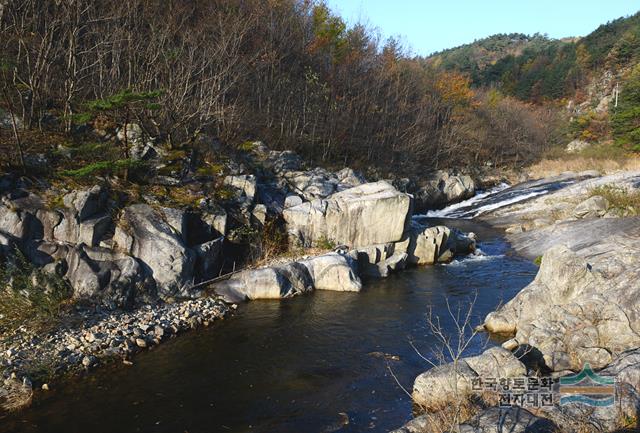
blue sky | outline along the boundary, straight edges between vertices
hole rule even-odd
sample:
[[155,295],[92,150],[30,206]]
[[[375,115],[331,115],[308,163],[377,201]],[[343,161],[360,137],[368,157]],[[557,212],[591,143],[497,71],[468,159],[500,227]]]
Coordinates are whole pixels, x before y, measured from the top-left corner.
[[602,24],[619,17],[632,14],[640,10],[640,1],[636,0],[327,0],[328,5],[350,23],[362,22],[379,29],[384,37],[397,36],[417,54],[424,55],[447,48],[456,46],[497,33],[546,33],[551,37],[584,36]]

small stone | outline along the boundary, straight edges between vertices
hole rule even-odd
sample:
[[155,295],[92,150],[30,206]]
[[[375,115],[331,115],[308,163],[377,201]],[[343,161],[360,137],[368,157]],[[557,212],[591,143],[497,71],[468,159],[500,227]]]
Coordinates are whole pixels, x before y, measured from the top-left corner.
[[162,326],[158,325],[157,324],[154,328],[153,332],[156,337],[158,338],[162,338],[164,334],[164,329]]
[[49,389],[48,383],[47,385],[46,383],[42,385],[41,389],[45,391],[48,391]]
[[96,358],[93,356],[90,355],[88,356],[83,357],[82,361],[82,365],[87,368],[92,366],[96,362]]
[[135,342],[138,347],[142,348],[146,348],[147,346],[147,341],[142,338],[136,338]]

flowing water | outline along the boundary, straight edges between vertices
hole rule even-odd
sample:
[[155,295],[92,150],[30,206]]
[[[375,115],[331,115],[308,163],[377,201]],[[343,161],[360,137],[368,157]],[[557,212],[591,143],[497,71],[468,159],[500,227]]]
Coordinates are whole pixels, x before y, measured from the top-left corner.
[[[361,293],[320,292],[283,301],[254,302],[243,305],[235,315],[211,327],[181,336],[136,357],[134,366],[107,366],[88,375],[54,387],[26,411],[0,421],[0,431],[33,432],[297,432],[381,432],[398,427],[412,417],[412,402],[395,380],[410,390],[415,377],[429,366],[412,348],[411,341],[427,357],[438,345],[427,326],[425,318],[428,308],[442,315],[442,325],[453,332],[453,323],[446,311],[446,303],[468,305],[477,293],[473,316],[475,325],[502,301],[508,300],[533,279],[537,268],[534,264],[513,254],[499,231],[472,221],[444,220],[449,225],[476,232],[484,255],[458,259],[451,264],[412,269],[396,274],[385,280],[369,281]],[[471,350],[479,353],[484,342],[479,338]]]

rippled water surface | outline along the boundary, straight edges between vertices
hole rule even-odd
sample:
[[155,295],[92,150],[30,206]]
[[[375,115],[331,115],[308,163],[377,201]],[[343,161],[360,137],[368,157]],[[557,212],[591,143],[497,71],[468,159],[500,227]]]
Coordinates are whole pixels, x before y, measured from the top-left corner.
[[[453,304],[467,302],[477,291],[478,295],[474,311],[476,324],[501,301],[508,300],[533,279],[537,268],[531,263],[512,254],[498,231],[470,221],[446,221],[451,225],[476,232],[486,257],[462,259],[448,265],[408,270],[384,280],[368,282],[361,293],[320,292],[286,301],[253,302],[241,307],[237,314],[209,328],[181,336],[136,357],[134,366],[110,366],[63,386],[57,386],[30,409],[0,422],[0,431],[49,432],[297,432],[382,432],[400,426],[411,417],[411,402],[389,372],[391,368],[400,383],[410,390],[414,377],[429,367],[410,346],[410,340],[427,356],[436,345],[425,324],[425,315],[430,305],[436,313],[446,313],[446,297]],[[451,329],[453,323],[444,315],[443,324]],[[473,349],[480,350],[481,340]]]

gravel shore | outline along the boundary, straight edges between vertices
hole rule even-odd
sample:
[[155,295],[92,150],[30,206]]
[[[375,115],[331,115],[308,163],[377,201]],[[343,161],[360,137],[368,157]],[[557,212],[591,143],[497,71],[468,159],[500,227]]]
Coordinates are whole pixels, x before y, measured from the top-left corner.
[[92,368],[102,363],[120,359],[126,363],[135,353],[159,344],[180,333],[203,326],[208,326],[216,320],[224,318],[236,305],[228,306],[212,297],[169,304],[146,305],[132,311],[106,311],[99,309],[90,309],[78,310],[74,313],[73,325],[66,325],[45,333],[30,332],[22,329],[0,342],[0,364],[4,385],[0,381],[0,396],[15,388],[17,384],[21,384],[21,392],[30,392],[34,387],[48,389],[47,382],[63,375]]

